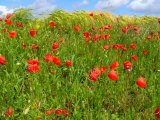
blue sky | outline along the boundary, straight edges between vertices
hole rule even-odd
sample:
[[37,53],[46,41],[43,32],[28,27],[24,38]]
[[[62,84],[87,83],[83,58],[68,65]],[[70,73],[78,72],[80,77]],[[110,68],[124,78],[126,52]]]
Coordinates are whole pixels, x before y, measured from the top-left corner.
[[5,15],[5,14],[13,12],[15,9],[22,8],[30,8],[34,9],[34,14],[42,14],[40,13],[46,14],[53,10],[58,9],[62,9],[68,11],[82,10],[93,11],[97,10],[100,11],[108,11],[114,14],[119,15],[143,15],[153,15],[160,16],[160,0],[0,0],[0,15]]

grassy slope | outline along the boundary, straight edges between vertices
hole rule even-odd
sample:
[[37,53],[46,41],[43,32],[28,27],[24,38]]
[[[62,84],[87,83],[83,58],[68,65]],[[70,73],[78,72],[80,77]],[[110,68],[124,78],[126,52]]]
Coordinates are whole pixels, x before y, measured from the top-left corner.
[[[8,38],[8,33],[0,32],[0,54],[5,56],[7,63],[6,65],[0,65],[0,86],[1,90],[0,103],[0,119],[5,119],[4,116],[5,112],[8,107],[12,107],[14,111],[13,115],[9,119],[23,120],[21,119],[30,120],[36,119],[39,116],[45,119],[57,118],[58,119],[64,119],[63,117],[54,115],[48,116],[45,115],[45,111],[49,109],[66,108],[69,112],[70,116],[65,119],[82,120],[80,119],[88,120],[123,119],[131,120],[136,119],[155,119],[153,112],[160,102],[160,83],[159,79],[160,75],[158,71],[160,68],[159,41],[154,36],[150,42],[146,38],[151,31],[156,32],[160,27],[157,22],[157,19],[152,17],[135,17],[131,18],[124,16],[119,16],[120,22],[116,22],[116,17],[106,14],[102,17],[96,12],[92,18],[87,13],[83,12],[67,13],[63,11],[54,11],[51,16],[43,20],[36,19],[27,21],[29,20],[24,19],[20,21],[20,18],[13,18],[13,21],[19,21],[23,23],[25,27],[21,28],[17,28],[15,25],[9,26],[4,23],[0,23],[1,28],[7,28],[8,32],[14,30],[18,32],[16,38],[12,39]],[[108,31],[104,30],[102,33],[111,35],[110,39],[104,41],[100,39],[96,42],[92,42],[86,43],[83,34],[84,31],[90,31],[92,37],[95,33],[100,34],[99,29],[101,27],[112,23],[112,29]],[[97,66],[107,66],[107,71],[98,78],[97,82],[93,83],[88,76],[89,71]],[[110,80],[107,75],[110,64],[117,60],[120,65],[116,70],[119,75],[119,80],[116,82]],[[40,72],[32,74],[26,70],[28,59],[33,59],[37,57],[40,62]],[[43,60],[46,53],[50,53],[59,57],[63,64],[60,68],[52,63],[47,63]],[[107,51],[103,51],[103,45],[107,45],[111,44],[124,44],[128,50],[124,54],[121,49],[117,50],[111,49]],[[134,33],[133,29],[129,29],[128,34],[122,34],[122,28],[129,23],[132,23],[139,27],[139,34],[138,35]],[[145,77],[147,81],[147,89],[139,89],[135,83],[136,79],[141,76]],[[124,108],[126,96],[126,81],[128,74],[132,74],[129,81],[128,102],[126,113],[124,113]],[[123,61],[130,60],[133,65],[133,70],[129,73],[123,70]],[[60,46],[56,54],[52,52],[52,45],[53,41],[58,41],[62,37],[64,38],[64,42],[59,44]],[[38,32],[36,37],[32,38],[29,34],[29,29],[35,28]],[[73,62],[73,66],[69,68],[65,66],[64,62],[69,59]],[[30,46],[34,43],[39,44],[39,49],[33,51]],[[55,21],[56,27],[52,28],[48,25],[51,20]],[[76,32],[73,28],[77,23],[80,27],[80,32]],[[136,49],[134,50],[130,49],[129,46],[132,42],[136,44]],[[131,60],[131,55],[138,55],[138,60],[136,61]],[[144,49],[148,49],[148,54],[144,56],[142,52]],[[72,107],[67,109],[66,105],[67,102],[72,103]],[[27,43],[27,49],[22,48],[23,43]],[[92,31],[91,26],[96,26],[96,31]],[[28,113],[24,115],[25,109],[29,109]],[[121,54],[120,58],[116,55]],[[20,66],[16,64],[20,62]],[[50,74],[54,71],[54,75]]]

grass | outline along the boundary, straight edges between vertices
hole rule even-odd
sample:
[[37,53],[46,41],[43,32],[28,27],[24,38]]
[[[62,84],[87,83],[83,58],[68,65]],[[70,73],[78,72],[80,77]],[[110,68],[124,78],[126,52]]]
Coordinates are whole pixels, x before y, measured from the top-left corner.
[[[160,28],[156,17],[149,17],[145,16],[141,17],[137,17],[119,16],[119,22],[115,21],[117,17],[105,12],[101,17],[98,12],[94,12],[94,16],[89,16],[86,11],[79,11],[72,13],[68,13],[64,11],[54,11],[47,18],[43,19],[36,18],[32,19],[30,12],[22,9],[15,12],[13,17],[9,18],[13,21],[13,25],[8,25],[4,22],[0,22],[0,29],[6,28],[8,32],[0,32],[0,54],[6,57],[6,65],[0,65],[0,86],[1,90],[0,103],[0,119],[17,120],[33,120],[39,117],[47,120],[56,119],[60,120],[64,119],[69,120],[134,120],[151,120],[156,119],[154,113],[156,107],[160,105],[160,83],[159,79],[160,75],[160,57],[159,53],[160,47],[160,39],[157,39],[158,34],[157,32]],[[113,61],[118,61],[120,65],[116,68],[119,78],[117,81],[113,81],[108,78],[109,66]],[[96,67],[100,68],[105,65],[107,69],[105,73],[99,76],[96,82],[91,81],[89,78],[89,72]],[[27,60],[36,58],[40,61],[40,70],[35,73],[30,73],[27,69]],[[47,53],[58,56],[58,57],[63,64],[59,67],[52,63],[48,63],[43,59]],[[67,117],[53,113],[50,115],[46,115],[45,112],[52,109],[67,109],[69,116]],[[109,45],[122,44],[127,48],[127,52],[123,52],[122,49],[115,50],[114,48],[110,48],[107,50],[102,49],[104,45]],[[147,80],[147,86],[144,90],[136,85],[136,79],[142,76]],[[110,34],[110,38],[108,40],[99,38],[96,42],[92,42],[92,37],[96,34]],[[123,64],[126,60],[130,60],[133,66],[132,71],[129,72],[123,69]],[[122,31],[122,28],[130,23],[134,24],[125,35]],[[89,31],[91,35],[90,41],[86,42],[82,32]],[[53,53],[52,44],[55,40],[59,45],[58,51]],[[99,28],[110,24],[113,25],[111,29],[100,32]],[[29,31],[33,28],[37,30],[37,34],[34,38],[30,36]],[[17,36],[12,39],[8,36],[9,32],[13,30],[17,32]],[[13,113],[8,117],[4,116],[8,108],[13,108]],[[65,64],[65,60],[70,60],[74,65],[68,68]],[[150,35],[150,32],[154,32],[156,36],[152,36],[151,40],[147,40],[146,36]],[[131,58],[132,55],[138,55],[138,60],[134,62]],[[31,48],[32,44],[37,44],[39,49],[32,50]],[[140,34],[136,34],[133,29],[134,25],[139,28],[138,33]],[[50,21],[54,21],[56,25],[53,27],[48,26]],[[80,31],[75,31],[73,27],[77,24],[80,28]],[[136,45],[136,49],[131,49],[129,45],[133,43]],[[16,22],[21,22],[24,27],[17,27]],[[23,42],[27,45],[26,50],[22,46]],[[145,49],[148,51],[147,55],[142,54]],[[59,38],[64,38],[64,42],[59,42]],[[96,27],[95,31],[92,30],[92,26]],[[126,89],[126,83],[128,84]]]

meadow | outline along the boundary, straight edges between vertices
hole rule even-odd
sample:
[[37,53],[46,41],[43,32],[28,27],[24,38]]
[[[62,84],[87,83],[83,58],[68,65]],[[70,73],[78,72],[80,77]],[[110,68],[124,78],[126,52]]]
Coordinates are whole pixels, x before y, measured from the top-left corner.
[[92,12],[82,11],[76,11],[72,13],[60,10],[53,11],[47,16],[41,16],[41,19],[33,17],[30,10],[19,9],[12,14],[8,14],[0,20],[0,107],[0,119],[3,120],[86,120],[155,120],[160,118],[160,45],[160,18],[151,16],[116,16],[106,12],[102,13],[97,11]]

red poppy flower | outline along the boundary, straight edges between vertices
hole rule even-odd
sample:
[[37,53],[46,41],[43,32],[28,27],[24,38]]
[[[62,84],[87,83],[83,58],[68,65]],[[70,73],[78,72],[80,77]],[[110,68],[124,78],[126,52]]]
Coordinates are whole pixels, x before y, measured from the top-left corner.
[[15,38],[17,34],[16,31],[11,31],[9,34],[10,39],[11,38]]
[[110,37],[110,34],[106,34],[105,37],[107,39],[111,38]]
[[119,46],[122,50],[124,48],[124,44],[119,44]]
[[95,34],[92,39],[93,42],[97,41],[99,37],[99,35],[97,34]]
[[66,117],[70,116],[69,115],[68,111],[67,113],[64,113],[65,118]]
[[88,37],[86,37],[85,40],[87,42],[89,42],[90,38]]
[[54,49],[55,49],[59,48],[59,44],[57,42],[53,42],[52,47]]
[[68,67],[72,66],[72,62],[68,60],[65,62],[65,63],[67,67]]
[[38,59],[32,59],[31,61],[31,59],[27,61],[29,65],[36,65],[34,64],[39,65],[39,63]]
[[58,115],[62,114],[63,111],[60,109],[58,109],[54,112]]
[[61,62],[58,58],[57,56],[53,56],[53,60],[54,64],[58,65],[56,66],[61,66]]
[[52,112],[49,110],[48,109],[45,113],[46,115],[50,115]]
[[93,71],[91,71],[89,75],[90,80],[93,80],[91,81],[96,82],[98,79],[98,74],[97,74]]
[[147,39],[150,40],[151,40],[152,37],[151,36],[147,36]]
[[64,38],[59,38],[59,40],[60,42],[64,42]]
[[99,32],[103,32],[104,28],[102,26],[100,29],[99,27]]
[[88,14],[90,15],[88,16],[93,16],[93,12],[92,12]]
[[104,73],[106,72],[106,66],[102,66],[100,70],[102,75]]
[[124,53],[125,52],[127,51],[127,48],[124,48],[122,49]]
[[90,35],[91,34],[87,31],[82,34],[86,37],[89,37]]
[[13,110],[12,108],[8,108],[8,109],[5,114],[6,117],[9,117],[11,114],[12,116]]
[[147,50],[143,50],[143,54],[145,55],[149,52]]
[[38,72],[40,69],[38,65],[36,64],[32,64],[34,65],[29,65],[27,68],[28,71],[31,72]]
[[122,30],[123,33],[127,33],[128,29],[128,27],[124,27]]
[[0,64],[5,65],[6,63],[5,57],[1,55],[0,56]]
[[108,47],[110,46],[107,45],[103,46],[103,48],[104,50],[108,50],[110,48]]
[[117,50],[119,49],[119,44],[116,44],[112,47]]
[[63,113],[67,113],[68,111],[65,109],[62,110]]
[[47,53],[44,59],[46,62],[53,62],[53,58],[51,54],[49,53]]
[[136,45],[134,44],[130,44],[130,48],[133,49],[137,48],[136,47]]
[[5,23],[8,25],[12,25],[12,20],[5,19]]
[[36,44],[32,44],[32,47],[31,45],[32,50],[34,50],[38,48],[38,45]]
[[136,84],[141,88],[146,88],[146,80],[142,77],[141,77],[136,80]]
[[112,70],[118,67],[119,65],[118,61],[113,62],[110,66],[111,71]]
[[110,70],[112,71],[108,72],[108,76],[111,80],[115,81],[118,80],[118,73],[114,70]]
[[107,25],[105,26],[104,27],[105,30],[110,30],[112,27],[112,25]]
[[77,25],[75,25],[74,28],[75,31],[80,31],[80,27]]
[[2,18],[0,18],[0,23],[2,20]]
[[131,27],[133,26],[133,24],[129,24],[126,26]]
[[131,70],[132,68],[132,63],[129,61],[125,61],[124,64],[124,69],[127,70]]
[[49,23],[51,27],[54,27],[55,26],[55,22],[54,21],[50,21],[50,23]]
[[23,24],[21,23],[17,23],[16,26],[19,27],[23,27]]
[[138,27],[134,27],[134,31],[138,31]]
[[69,114],[68,111],[65,109],[63,109],[62,112],[66,118],[67,116],[68,118]]
[[100,34],[100,37],[103,41],[105,39],[105,35],[104,34]]
[[27,46],[26,43],[23,43],[22,45],[23,49],[26,49]]
[[154,112],[155,115],[157,119],[160,119],[160,105],[159,108],[158,106]]
[[136,55],[132,55],[132,57],[131,58],[135,61],[137,61],[137,56]]
[[102,74],[101,73],[101,71],[97,68],[99,67],[95,67],[94,69],[93,67],[93,71],[98,75]]
[[[93,82],[96,82],[98,80],[98,77],[102,72],[105,72],[104,70],[105,70],[105,68],[101,68],[101,70],[98,69],[98,67],[93,68],[93,70],[89,73],[89,78],[90,78],[90,80],[92,80]],[[103,70],[102,69],[103,69]],[[102,71],[101,70],[102,70]]]
[[35,29],[31,29],[33,30],[30,30],[30,35],[33,37],[35,37],[37,31]]
[[14,15],[12,13],[8,13],[6,16],[6,19],[8,19],[12,17]]

